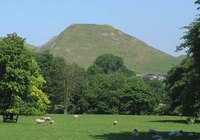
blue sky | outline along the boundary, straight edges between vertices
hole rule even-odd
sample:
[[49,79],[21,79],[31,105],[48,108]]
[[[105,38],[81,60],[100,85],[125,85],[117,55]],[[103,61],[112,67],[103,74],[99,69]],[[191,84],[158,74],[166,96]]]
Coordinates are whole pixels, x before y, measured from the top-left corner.
[[185,30],[179,28],[187,25],[193,21],[198,12],[196,9],[198,7],[194,3],[195,0],[0,0],[0,36],[6,36],[7,34],[15,32],[22,37],[26,39],[28,43],[39,46],[45,43],[54,36],[57,35],[70,25],[76,23],[109,24],[122,31],[138,38],[142,40],[151,46],[174,56],[177,56],[184,53],[184,52],[175,53],[176,46],[182,42],[181,38]]

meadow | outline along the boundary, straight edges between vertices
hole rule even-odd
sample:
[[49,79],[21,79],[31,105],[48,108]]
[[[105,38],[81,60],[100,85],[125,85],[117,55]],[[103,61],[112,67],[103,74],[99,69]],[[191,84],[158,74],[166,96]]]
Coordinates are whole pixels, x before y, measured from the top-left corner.
[[[18,122],[19,123],[0,123],[0,139],[5,140],[152,140],[147,133],[150,128],[157,130],[163,136],[167,138],[169,137],[168,134],[171,131],[175,131],[184,130],[184,136],[176,139],[177,140],[195,140],[198,138],[192,138],[188,136],[188,132],[199,132],[200,128],[200,124],[196,124],[186,125],[184,117],[170,116],[154,116],[120,115],[79,115],[79,118],[74,118],[73,115],[49,115],[55,122],[55,124],[50,124],[47,122],[44,124],[36,124],[35,119],[42,116],[20,116]],[[132,129],[137,129],[140,133],[140,137],[135,137],[131,136]],[[113,120],[117,120],[117,125],[113,126]]]

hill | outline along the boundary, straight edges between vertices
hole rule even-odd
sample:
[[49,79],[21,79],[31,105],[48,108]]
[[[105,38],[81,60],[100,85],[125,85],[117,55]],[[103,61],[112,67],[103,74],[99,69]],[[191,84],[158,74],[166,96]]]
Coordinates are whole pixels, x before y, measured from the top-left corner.
[[50,50],[51,53],[57,56],[60,56],[65,58],[67,62],[72,63],[76,63],[85,68],[87,68],[91,65],[98,55],[109,53],[122,57],[124,60],[125,64],[128,68],[137,72],[157,72],[164,73],[168,71],[172,66],[180,62],[183,59],[180,57],[174,57],[150,46],[135,37],[129,35],[120,31],[109,25],[84,24],[75,24],[70,26],[58,35],[54,37],[48,42],[40,48],[39,47],[38,51]]

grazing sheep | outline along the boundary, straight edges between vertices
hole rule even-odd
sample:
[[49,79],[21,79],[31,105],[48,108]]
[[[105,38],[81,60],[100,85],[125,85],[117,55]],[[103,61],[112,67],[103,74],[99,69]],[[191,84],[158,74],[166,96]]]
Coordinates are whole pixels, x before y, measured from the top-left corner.
[[139,136],[139,133],[137,129],[134,129],[132,133],[130,134],[133,136]]
[[118,122],[115,120],[113,123],[114,126],[117,125]]
[[172,131],[167,135],[171,136],[175,136],[177,132],[176,131]]
[[54,124],[54,121],[52,120],[51,119],[50,124]]
[[38,124],[42,124],[46,121],[43,119],[36,119],[36,123]]
[[178,137],[183,135],[183,130],[179,130],[181,131],[177,132],[175,136]]
[[52,120],[51,117],[42,117],[42,119],[44,119],[46,121],[51,121]]
[[148,134],[150,134],[150,136],[153,136],[158,134],[156,130],[152,129],[149,129]]
[[73,117],[75,118],[79,118],[79,115],[74,115]]
[[173,131],[168,134],[170,136],[174,136],[178,137],[184,135],[182,133],[184,132],[181,130],[179,131]]
[[163,137],[161,135],[155,134],[157,135],[153,135],[152,138],[153,139],[161,139]]
[[189,138],[190,137],[192,137],[196,136],[196,133],[195,132],[192,132],[188,133]]
[[158,138],[160,139],[156,139],[159,140],[171,140],[168,138]]

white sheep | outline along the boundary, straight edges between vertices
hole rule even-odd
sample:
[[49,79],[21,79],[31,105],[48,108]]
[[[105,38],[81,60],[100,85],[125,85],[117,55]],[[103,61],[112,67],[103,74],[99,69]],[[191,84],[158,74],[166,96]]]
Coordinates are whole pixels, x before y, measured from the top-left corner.
[[152,135],[150,136],[157,135],[158,134],[156,130],[152,129],[149,129],[148,134]]
[[193,137],[197,135],[195,132],[192,132],[188,133],[189,138],[190,137]]
[[44,119],[46,121],[51,121],[52,120],[51,117],[42,117],[42,119]]
[[176,131],[172,131],[167,135],[171,136],[175,136],[177,132]]
[[157,135],[153,135],[152,138],[153,139],[161,139],[163,137],[161,135],[155,134]]
[[46,121],[43,119],[36,119],[36,123],[38,124],[42,124]]
[[133,136],[139,136],[139,133],[137,129],[134,129],[132,133],[130,134]]
[[117,125],[118,122],[115,120],[113,123],[114,126]]
[[51,119],[50,124],[54,124],[54,121],[52,120]]
[[159,140],[171,140],[168,138],[158,138],[160,139],[156,139]]
[[73,117],[75,118],[79,118],[79,115],[74,115]]
[[183,131],[181,130],[179,131],[173,131],[168,134],[170,136],[176,136],[177,137],[182,136]]

